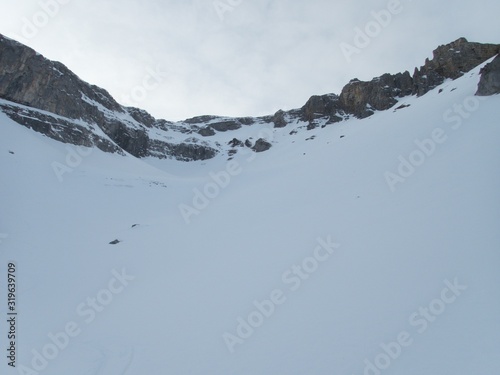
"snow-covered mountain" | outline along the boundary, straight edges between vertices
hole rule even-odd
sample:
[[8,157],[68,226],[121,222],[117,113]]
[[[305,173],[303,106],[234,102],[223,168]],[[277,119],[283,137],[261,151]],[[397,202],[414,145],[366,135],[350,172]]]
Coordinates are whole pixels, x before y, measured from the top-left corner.
[[[462,39],[437,49],[433,58],[413,74],[385,75],[370,82],[351,81],[340,95],[314,96],[303,108],[263,118],[239,119],[206,116],[177,123],[152,119],[145,111],[119,106],[104,90],[82,83],[71,71],[2,36],[0,44],[0,173],[0,279],[0,345],[6,354],[0,365],[3,374],[143,375],[148,374],[376,375],[471,374],[497,375],[500,368],[500,297],[498,268],[500,264],[500,129],[498,125],[500,98],[498,46],[474,44]],[[15,302],[15,320],[9,314],[9,298]],[[7,273],[15,274],[15,281],[7,282]]]
[[312,97],[302,108],[286,112],[280,110],[273,115],[256,118],[231,118],[219,116],[200,116],[176,123],[165,120],[157,120],[142,109],[121,106],[105,90],[82,81],[64,65],[48,60],[33,50],[17,42],[0,35],[0,100],[0,109],[15,121],[59,141],[88,147],[94,146],[106,152],[127,153],[137,157],[173,158],[184,161],[206,160],[221,154],[231,157],[243,146],[258,152],[267,151],[272,145],[264,137],[253,139],[247,137],[258,129],[287,128],[292,135],[303,129],[310,130],[344,121],[352,116],[359,118],[369,117],[376,111],[391,109],[401,98],[413,95],[421,96],[448,79],[456,79],[500,52],[500,45],[472,43],[463,38],[435,49],[432,60],[427,60],[424,65],[413,73],[386,74],[369,82],[364,82],[354,79],[345,86],[340,95],[332,94]]

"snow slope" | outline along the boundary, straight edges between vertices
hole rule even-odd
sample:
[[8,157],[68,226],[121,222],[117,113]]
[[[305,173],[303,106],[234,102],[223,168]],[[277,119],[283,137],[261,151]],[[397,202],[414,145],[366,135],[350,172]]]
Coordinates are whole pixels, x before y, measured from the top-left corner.
[[[404,98],[400,104],[411,105],[401,110],[380,112],[365,120],[352,119],[326,128],[289,134],[294,127],[265,131],[275,147],[262,154],[238,153],[232,162],[221,156],[207,162],[184,163],[171,160],[141,160],[67,146],[19,126],[0,113],[0,233],[0,278],[5,281],[8,261],[17,264],[17,369],[9,368],[5,357],[0,364],[3,374],[143,375],[148,374],[230,374],[289,375],[470,374],[497,375],[500,368],[500,298],[498,269],[500,264],[500,156],[498,120],[500,97],[474,98],[480,66],[457,81],[450,81],[421,98]],[[1,347],[7,348],[6,284],[0,283]],[[386,172],[397,175],[399,167],[405,173],[389,186]],[[402,159],[417,161],[418,167],[400,167]],[[415,140],[427,145],[427,154],[420,152]]]

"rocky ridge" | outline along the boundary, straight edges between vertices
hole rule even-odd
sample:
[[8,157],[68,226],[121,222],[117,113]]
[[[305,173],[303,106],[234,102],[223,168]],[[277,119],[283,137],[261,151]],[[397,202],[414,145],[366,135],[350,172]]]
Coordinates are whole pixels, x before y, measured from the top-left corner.
[[[386,110],[393,107],[402,97],[413,95],[422,96],[448,79],[456,79],[477,66],[500,53],[500,45],[473,43],[462,38],[434,50],[432,60],[427,59],[422,67],[416,68],[412,76],[409,72],[383,75],[366,82],[353,79],[343,89],[339,95],[331,94],[311,97],[302,108],[289,111],[279,111],[270,116],[233,118],[217,116],[200,116],[177,122],[156,119],[144,110],[123,106],[116,102],[106,90],[84,82],[61,63],[48,60],[30,48],[0,34],[0,110],[16,122],[61,142],[90,147],[97,147],[105,152],[122,153],[126,152],[136,157],[174,158],[183,161],[204,160],[212,158],[222,152],[231,157],[243,147],[259,153],[268,150],[273,145],[262,138],[237,139],[243,127],[252,127],[259,129],[263,127],[284,128],[291,124],[300,124],[308,130],[342,121],[350,117],[367,118],[377,111]],[[497,57],[483,69],[477,95],[492,95],[500,92],[500,57]],[[225,138],[230,141],[223,144],[217,142]],[[228,136],[221,138],[222,132]]]

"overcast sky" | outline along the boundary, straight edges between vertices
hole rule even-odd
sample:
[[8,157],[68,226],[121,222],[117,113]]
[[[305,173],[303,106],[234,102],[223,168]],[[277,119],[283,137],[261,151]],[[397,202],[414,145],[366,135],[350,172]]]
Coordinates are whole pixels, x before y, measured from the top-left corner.
[[[279,109],[300,108],[312,94],[337,93],[352,77],[367,80],[386,72],[395,73],[422,65],[426,57],[430,57],[434,48],[463,36],[472,41],[500,43],[498,16],[500,7],[498,0],[439,2],[428,0],[379,0],[361,1],[339,0],[98,0],[1,0],[0,33],[23,42],[51,59],[61,61],[84,80],[107,89],[120,103],[144,108],[156,117],[174,121],[205,114],[236,116],[254,116],[274,113]],[[357,29],[369,34],[363,38]]]

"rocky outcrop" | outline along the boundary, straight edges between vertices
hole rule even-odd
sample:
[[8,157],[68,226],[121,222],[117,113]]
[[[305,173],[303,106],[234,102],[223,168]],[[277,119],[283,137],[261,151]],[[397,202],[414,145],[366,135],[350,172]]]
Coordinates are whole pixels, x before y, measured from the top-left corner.
[[244,147],[244,143],[240,140],[236,138],[233,138],[232,140],[228,142],[228,145],[233,148],[238,147]]
[[93,129],[78,123],[72,122],[61,117],[26,107],[16,105],[0,104],[0,107],[4,113],[16,122],[58,141],[79,146],[91,147],[95,146],[105,152],[124,154],[121,148],[107,138],[98,135]]
[[469,42],[464,38],[461,38],[449,44],[441,46],[434,50],[432,60],[427,59],[424,65],[419,69],[415,69],[414,77],[415,88],[413,93],[422,96],[430,90],[443,83],[445,79],[457,79],[467,72],[486,61],[500,52],[500,45],[496,44],[485,44]]
[[[55,139],[76,145],[95,146],[107,152],[127,152],[137,157],[155,156],[160,157],[172,157],[181,160],[202,160],[213,157],[217,152],[216,148],[207,145],[179,144],[149,137],[153,129],[155,134],[167,132],[173,123],[163,120],[157,120],[145,111],[137,108],[125,108],[118,104],[106,90],[82,81],[63,64],[49,60],[22,44],[0,35],[0,98],[22,105],[19,107],[2,105],[4,112],[17,122]],[[109,139],[98,135],[97,129],[91,130],[95,124]],[[21,106],[33,108],[29,117]],[[34,109],[36,109],[55,115],[48,115]]]
[[328,95],[316,96],[312,96],[301,109],[301,116],[304,121],[312,122],[318,118],[329,117],[330,119],[327,123],[333,123],[341,121],[343,118],[338,116],[339,114],[344,112],[339,96],[334,94],[326,94]]
[[255,122],[254,118],[249,117],[235,118],[231,118],[212,116],[198,116],[183,121],[181,122],[192,127],[202,127],[198,132],[202,135],[206,137],[214,135],[218,132],[224,132],[236,130],[240,129],[242,126],[246,126],[254,124]]
[[198,134],[202,135],[203,137],[207,137],[214,136],[216,133],[214,129],[210,127],[205,127],[198,130]]
[[476,95],[483,96],[487,96],[496,94],[500,94],[500,54],[495,59],[484,67],[480,72],[481,76]]
[[377,111],[390,109],[397,102],[397,98],[413,95],[421,96],[444,82],[445,79],[456,79],[500,52],[500,45],[490,44],[470,43],[463,37],[451,43],[441,46],[434,50],[432,60],[427,59],[423,66],[415,70],[412,77],[409,72],[399,73],[395,75],[385,74],[368,82],[362,82],[356,79],[351,81],[344,87],[340,96],[341,107],[346,112],[360,118],[368,117]]
[[263,152],[269,150],[272,146],[273,145],[264,139],[260,138],[256,141],[256,142],[254,146],[253,145],[252,150],[258,153]]
[[[254,143],[248,139],[243,142],[236,138],[222,145],[217,142],[217,133],[236,132],[244,126],[261,126],[270,125],[274,128],[283,128],[292,123],[305,130],[311,130],[339,122],[352,116],[363,118],[370,116],[376,111],[382,111],[393,107],[400,98],[412,95],[422,96],[448,79],[455,79],[496,55],[500,53],[500,45],[472,43],[462,38],[434,50],[432,59],[427,59],[424,65],[415,69],[412,76],[408,71],[396,74],[386,74],[366,82],[354,79],[345,86],[339,95],[331,94],[312,96],[302,108],[288,111],[279,110],[273,115],[254,118],[250,117],[233,118],[217,116],[200,116],[178,122],[156,119],[147,112],[137,108],[120,106],[105,90],[82,81],[64,65],[48,60],[28,47],[0,35],[0,100],[0,109],[16,122],[59,141],[90,147],[95,146],[106,152],[129,153],[137,157],[173,158],[184,161],[211,159],[229,146],[228,155],[234,155],[238,147],[247,147],[256,152],[264,152],[273,146],[261,137]],[[500,57],[497,57],[481,71],[481,80],[478,87],[477,95],[491,95],[500,92]],[[296,128],[289,134],[298,134]]]
[[340,96],[340,102],[341,106],[346,113],[352,114],[359,118],[364,118],[373,114],[375,110],[379,111],[389,109],[397,103],[397,98],[411,95],[413,91],[413,81],[408,71],[394,75],[384,74],[383,76],[376,78],[369,82],[363,82],[355,79],[348,83],[343,89]]
[[286,126],[287,124],[287,122],[285,118],[285,112],[282,110],[278,110],[274,115],[271,120],[274,125],[275,128],[282,128]]
[[219,132],[223,132],[240,129],[242,126],[238,121],[234,120],[229,120],[227,121],[223,121],[211,123],[210,122],[209,127]]
[[0,97],[4,99],[49,112],[71,119],[81,119],[98,123],[104,121],[104,113],[92,103],[99,103],[106,110],[120,113],[124,112],[123,108],[110,96],[108,92],[96,86],[90,85],[82,81],[63,64],[48,60],[28,47],[4,37],[0,35]]
[[132,107],[127,107],[129,108],[125,108],[128,113],[133,119],[149,128],[153,127],[157,124],[157,120],[146,111],[141,109]]
[[191,140],[191,142],[185,142],[178,144],[166,143],[154,140],[149,143],[150,155],[162,159],[168,158],[170,155],[174,155],[177,160],[188,162],[188,161],[201,160],[206,160],[214,158],[218,154],[217,150],[206,143],[202,143],[200,144]]

